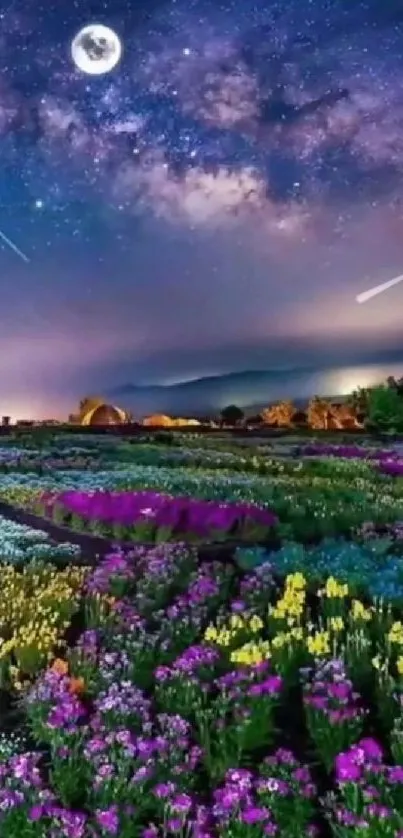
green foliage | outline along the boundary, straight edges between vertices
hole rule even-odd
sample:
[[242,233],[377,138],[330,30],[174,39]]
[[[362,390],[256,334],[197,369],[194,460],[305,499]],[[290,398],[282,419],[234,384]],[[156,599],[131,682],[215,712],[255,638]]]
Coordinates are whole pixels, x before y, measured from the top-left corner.
[[241,422],[244,418],[244,414],[241,408],[236,405],[229,405],[221,411],[221,418],[224,423],[231,425],[235,425]]
[[348,397],[347,402],[352,408],[356,410],[358,414],[367,418],[371,388],[363,388],[359,387],[359,388],[353,391]]
[[380,385],[370,389],[368,392],[367,416],[366,421],[367,427],[372,429],[386,432],[394,430],[398,432],[403,431],[403,397],[397,388],[386,385]]

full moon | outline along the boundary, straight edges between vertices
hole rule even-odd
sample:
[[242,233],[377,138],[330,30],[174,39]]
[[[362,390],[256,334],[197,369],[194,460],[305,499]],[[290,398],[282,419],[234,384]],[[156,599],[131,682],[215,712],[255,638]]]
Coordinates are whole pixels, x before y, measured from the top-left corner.
[[122,55],[122,45],[118,36],[113,30],[106,26],[101,24],[91,24],[82,28],[73,39],[71,45],[71,55],[74,63],[78,69],[84,73],[91,75],[99,75],[108,73],[116,67]]

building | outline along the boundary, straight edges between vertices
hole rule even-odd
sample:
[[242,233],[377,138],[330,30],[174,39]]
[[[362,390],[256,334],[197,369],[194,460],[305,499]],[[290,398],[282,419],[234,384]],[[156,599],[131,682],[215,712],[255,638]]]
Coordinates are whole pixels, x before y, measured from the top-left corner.
[[126,424],[128,420],[127,414],[121,409],[119,407],[107,404],[99,404],[92,408],[82,416],[80,424],[84,426],[98,426],[119,425]]

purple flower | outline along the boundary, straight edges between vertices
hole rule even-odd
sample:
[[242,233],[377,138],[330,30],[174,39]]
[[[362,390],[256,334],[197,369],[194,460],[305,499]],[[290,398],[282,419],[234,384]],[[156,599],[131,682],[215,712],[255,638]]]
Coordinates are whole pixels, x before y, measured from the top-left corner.
[[97,810],[95,814],[96,816],[96,820],[99,825],[107,834],[112,835],[117,835],[119,828],[119,818],[117,805],[111,805],[108,809],[102,810]]
[[252,825],[263,822],[267,819],[269,815],[269,811],[263,807],[252,806],[243,810],[240,814],[240,818],[242,822],[248,825]]
[[357,782],[361,779],[362,773],[361,766],[356,762],[354,760],[348,752],[346,753],[342,753],[337,756],[335,762],[335,772],[337,781],[341,783],[352,782]]
[[187,814],[191,810],[192,806],[192,800],[190,796],[186,794],[182,793],[175,796],[175,797],[170,800],[169,807],[171,811],[176,814]]
[[166,825],[168,832],[169,832],[173,833],[181,831],[183,828],[183,823],[181,819],[179,818],[169,818]]
[[389,766],[388,773],[388,777],[389,781],[393,784],[403,784],[403,766],[399,765]]
[[277,694],[281,690],[283,683],[281,676],[272,675],[264,681],[260,683],[255,684],[249,689],[248,694],[252,696],[263,695],[273,695]]
[[362,738],[358,744],[357,747],[361,749],[364,753],[365,758],[373,762],[378,762],[382,761],[383,755],[383,751],[381,747],[377,741],[372,738],[368,737],[366,738]]
[[166,799],[170,797],[175,793],[176,789],[175,785],[171,782],[167,782],[165,783],[161,783],[154,787],[153,793],[157,798],[162,799]]
[[38,821],[42,818],[44,810],[44,809],[43,805],[37,804],[31,808],[29,812],[29,819],[34,822]]
[[[277,522],[276,516],[270,511],[252,504],[241,504],[192,499],[187,497],[173,497],[156,492],[145,491],[139,492],[111,492],[102,490],[87,493],[82,491],[66,491],[46,498],[46,509],[51,513],[57,509],[63,512],[72,513],[87,521],[126,527],[138,526],[146,521],[156,532],[163,527],[177,534],[192,534],[204,538],[217,531],[227,533],[235,531],[242,535],[248,526],[258,526],[264,531],[273,527]],[[110,560],[110,576],[127,572],[122,558],[119,554],[114,561]]]

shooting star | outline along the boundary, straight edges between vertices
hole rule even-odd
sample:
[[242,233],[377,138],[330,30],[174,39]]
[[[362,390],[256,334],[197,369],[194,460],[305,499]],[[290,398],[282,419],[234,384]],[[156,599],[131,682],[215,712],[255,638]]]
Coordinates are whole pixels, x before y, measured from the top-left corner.
[[357,295],[356,302],[360,304],[364,303],[376,296],[380,294],[403,281],[403,274],[385,282]]
[[29,258],[0,230],[0,237],[11,250],[25,262],[29,264]]

